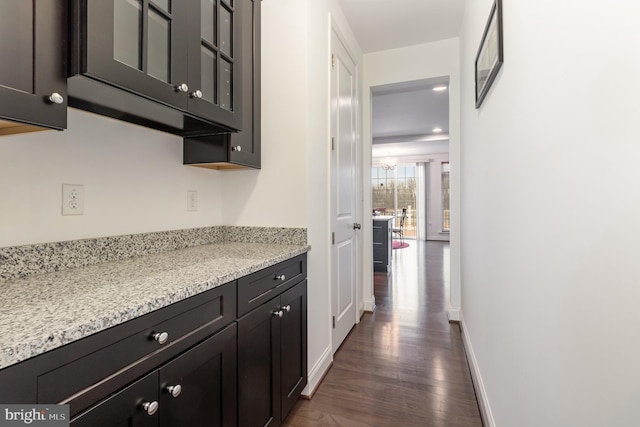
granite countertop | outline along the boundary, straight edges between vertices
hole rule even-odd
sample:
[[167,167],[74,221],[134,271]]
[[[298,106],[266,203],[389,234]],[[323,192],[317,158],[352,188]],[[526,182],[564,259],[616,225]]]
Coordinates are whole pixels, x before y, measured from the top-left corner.
[[308,245],[287,244],[223,242],[204,245],[77,268],[9,280],[2,283],[3,303],[0,307],[0,369],[153,311],[308,251]]

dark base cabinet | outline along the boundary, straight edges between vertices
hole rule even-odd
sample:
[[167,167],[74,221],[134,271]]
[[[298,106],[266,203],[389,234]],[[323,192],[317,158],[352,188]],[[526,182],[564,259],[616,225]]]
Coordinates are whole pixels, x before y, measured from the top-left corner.
[[307,281],[303,280],[274,298],[256,308],[238,320],[238,390],[239,426],[243,427],[266,426],[277,427],[291,410],[307,382]]
[[[161,368],[159,377],[160,403],[160,426],[179,426],[200,427],[237,426],[236,391],[237,387],[236,368],[237,359],[236,350],[236,324],[234,323],[221,332],[215,335]],[[178,384],[182,391],[174,398],[175,388]]]
[[374,218],[373,221],[373,263],[374,271],[388,272],[391,266],[392,248],[392,217]]
[[307,301],[306,258],[304,254],[246,276],[15,365],[0,370],[0,402],[6,404],[61,403],[70,405],[71,427],[249,427],[278,426],[289,412],[307,383]]

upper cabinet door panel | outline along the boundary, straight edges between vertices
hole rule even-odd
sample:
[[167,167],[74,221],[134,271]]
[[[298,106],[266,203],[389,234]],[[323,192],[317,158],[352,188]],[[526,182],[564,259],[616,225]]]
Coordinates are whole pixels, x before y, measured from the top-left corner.
[[186,108],[189,90],[187,76],[188,60],[184,30],[188,25],[187,18],[187,2],[171,0],[121,0],[105,1],[87,0],[85,13],[86,23],[84,27],[82,72],[95,78],[178,108]]
[[221,0],[190,0],[189,55],[189,79],[190,91],[188,110],[196,115],[208,118],[214,121],[224,123],[234,129],[241,129],[242,120],[240,115],[241,105],[241,66],[240,62],[241,30],[241,19],[232,2]]
[[32,0],[3,0],[0,4],[0,56],[3,60],[0,66],[0,119],[14,120],[23,123],[59,129],[66,129],[66,115],[67,97],[66,80],[67,2],[63,0],[40,1]]

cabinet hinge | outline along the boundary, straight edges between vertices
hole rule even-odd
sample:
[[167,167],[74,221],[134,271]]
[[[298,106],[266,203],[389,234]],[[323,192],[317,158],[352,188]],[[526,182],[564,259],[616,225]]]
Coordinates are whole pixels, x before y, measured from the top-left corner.
[[335,149],[335,138],[333,137],[331,137],[331,150],[334,151]]
[[334,68],[335,66],[335,54],[332,53],[331,56],[331,67]]
[[332,323],[334,330],[336,326],[336,317],[334,316],[332,316]]
[[335,244],[335,232],[332,232],[332,244]]

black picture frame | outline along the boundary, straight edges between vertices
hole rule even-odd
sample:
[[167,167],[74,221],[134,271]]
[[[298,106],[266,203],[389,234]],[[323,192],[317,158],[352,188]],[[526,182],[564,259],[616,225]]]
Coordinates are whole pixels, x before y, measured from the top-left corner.
[[502,0],[494,0],[494,1],[477,53],[475,61],[475,105],[476,109],[480,107],[498,73],[502,66],[504,60],[503,53],[503,31],[502,8]]

